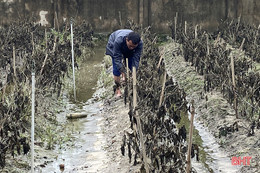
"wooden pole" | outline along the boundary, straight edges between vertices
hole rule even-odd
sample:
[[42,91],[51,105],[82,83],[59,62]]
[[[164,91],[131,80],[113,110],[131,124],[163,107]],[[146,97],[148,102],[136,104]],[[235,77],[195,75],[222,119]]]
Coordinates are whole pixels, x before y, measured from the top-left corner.
[[129,91],[130,87],[129,84],[130,86],[129,79],[129,71],[128,58],[126,58],[126,59],[127,73],[126,78],[128,90],[128,97],[127,95],[129,101],[130,96],[130,92]]
[[33,32],[31,32],[32,41],[31,39],[32,43],[32,55],[34,55],[34,43],[33,36]]
[[73,34],[73,21],[72,18],[70,23],[71,25],[71,47],[72,59],[72,63],[73,77],[73,82],[74,94],[74,98],[76,102],[76,90],[75,77],[75,73],[74,58],[74,49]]
[[187,21],[185,21],[185,35],[187,35]]
[[16,58],[15,47],[13,44],[13,64],[14,76],[16,79]]
[[197,29],[198,25],[196,25],[195,28],[195,39],[197,39]]
[[32,72],[32,99],[31,114],[31,173],[34,173],[34,127],[35,129],[34,124],[35,120],[34,122],[35,106],[35,74],[36,73]]
[[220,31],[219,33],[216,40],[215,41],[214,46],[215,48],[218,42],[219,42],[220,36]]
[[[47,61],[48,56],[47,49],[48,51],[47,47],[48,45],[47,41],[48,43],[47,36],[46,27],[45,30],[45,35],[46,49],[46,53],[45,58],[43,62],[43,64],[40,71],[40,74],[41,76],[45,65]],[[54,48],[55,46],[56,48],[56,38],[55,41],[54,45],[55,44]]]
[[240,50],[242,50],[245,40],[245,38],[243,38],[241,45],[239,49]]
[[119,26],[122,27],[123,27],[122,24],[122,18],[121,11],[117,12],[119,13]]
[[233,86],[234,96],[234,106],[235,110],[236,118],[238,118],[237,105],[237,101],[236,96],[237,98],[236,94],[235,89],[236,91],[235,75],[234,64],[234,58],[235,57],[231,56],[231,65],[232,79]]
[[187,156],[187,162],[186,173],[190,173],[191,165],[191,152],[192,144],[193,128],[193,123],[195,112],[194,104],[194,100],[192,100],[191,105],[191,117],[190,122],[189,137],[188,151]]
[[236,33],[238,31],[240,23],[241,17],[241,13],[238,19],[238,24],[236,29]]
[[165,86],[165,85],[167,74],[166,70],[165,69],[164,76],[162,86],[161,95],[160,95],[159,108],[161,106],[164,94]]
[[259,25],[257,29],[256,34],[254,41],[254,44],[256,44],[257,38],[259,33],[260,25]]
[[165,48],[165,46],[161,52],[163,53],[160,53],[160,57],[157,67],[157,71],[159,69],[163,56],[165,52],[164,53]]
[[42,66],[40,71],[40,75],[42,75],[43,70],[46,63],[47,61],[48,55],[47,52]]
[[133,67],[133,104],[134,110],[137,105],[137,89],[136,82],[137,84],[136,79],[136,69],[137,68]]
[[[6,90],[7,85],[7,81],[6,81],[3,87],[2,91],[2,95],[1,100],[3,104],[4,102],[4,98]],[[7,78],[7,73],[6,75],[6,80]]]
[[209,38],[208,34],[206,34],[207,40],[207,55],[211,54],[209,52]]
[[175,23],[175,42],[177,38],[177,24],[178,12],[176,12]]
[[55,18],[57,26],[58,31],[59,33],[59,23],[57,15],[57,12],[55,10]]
[[45,27],[45,40],[46,44],[45,42],[46,48],[46,50],[48,45],[47,40],[48,42],[47,37],[47,31]]
[[[142,130],[141,126],[141,122],[140,118],[138,114],[138,111],[135,111],[135,117],[137,121],[137,128],[139,132],[140,136],[140,139],[142,151],[143,157],[146,173],[149,173],[149,168],[146,155],[146,149],[144,143]],[[136,67],[133,67],[133,105],[134,111],[137,105],[137,89],[136,82],[137,84],[136,79]]]

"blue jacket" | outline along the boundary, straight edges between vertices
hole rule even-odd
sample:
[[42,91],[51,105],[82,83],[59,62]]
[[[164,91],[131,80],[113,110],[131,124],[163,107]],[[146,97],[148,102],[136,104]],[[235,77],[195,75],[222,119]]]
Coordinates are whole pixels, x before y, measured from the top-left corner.
[[114,32],[110,35],[106,48],[106,54],[111,56],[114,60],[117,68],[119,70],[123,67],[122,60],[122,56],[123,54],[124,58],[133,58],[133,64],[131,64],[137,68],[135,69],[138,69],[140,58],[142,51],[143,47],[143,43],[141,40],[138,45],[135,49],[131,50],[128,49],[126,42],[126,38],[129,33],[134,31],[127,29],[122,29]]

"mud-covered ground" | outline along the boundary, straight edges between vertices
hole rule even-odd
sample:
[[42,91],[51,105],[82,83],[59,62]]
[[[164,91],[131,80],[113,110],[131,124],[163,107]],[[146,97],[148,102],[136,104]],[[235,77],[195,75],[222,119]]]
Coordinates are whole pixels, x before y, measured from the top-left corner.
[[127,150],[124,156],[121,153],[122,138],[125,132],[131,132],[130,123],[128,113],[128,106],[125,106],[124,103],[123,99],[116,99],[112,97],[113,98],[107,99],[105,100],[104,105],[104,112],[102,113],[103,119],[104,117],[102,124],[101,122],[101,126],[103,130],[106,143],[104,147],[106,151],[108,160],[105,164],[104,168],[99,172],[106,173],[116,172],[125,173],[132,173],[139,172],[141,164],[138,164],[134,167],[133,162],[129,163],[128,153]]
[[[163,58],[164,56],[167,72],[168,74],[173,77],[180,86],[180,87],[184,89],[187,95],[187,101],[195,100],[195,108],[196,112],[195,121],[203,122],[205,125],[214,136],[219,144],[224,150],[230,158],[230,165],[233,157],[252,157],[250,161],[250,166],[244,166],[237,172],[252,173],[260,171],[260,130],[255,128],[255,134],[252,136],[247,136],[250,129],[250,125],[248,121],[240,117],[236,119],[234,110],[220,92],[215,90],[205,93],[203,88],[204,84],[203,76],[198,75],[195,70],[189,63],[185,61],[182,55],[181,46],[173,42],[171,42],[165,45],[164,44],[165,49],[163,53]],[[233,126],[236,121],[238,125],[238,131],[228,132],[228,128],[237,128]],[[238,166],[234,166],[234,168],[241,168]],[[227,132],[226,136],[222,134]]]

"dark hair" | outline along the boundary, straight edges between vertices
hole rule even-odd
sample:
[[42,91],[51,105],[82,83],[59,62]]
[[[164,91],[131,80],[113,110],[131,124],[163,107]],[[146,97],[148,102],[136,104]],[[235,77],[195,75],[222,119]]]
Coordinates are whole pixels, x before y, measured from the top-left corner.
[[141,39],[140,40],[140,35],[138,33],[134,32],[130,32],[127,37],[129,41],[131,40],[134,45],[135,43],[135,45],[139,43]]

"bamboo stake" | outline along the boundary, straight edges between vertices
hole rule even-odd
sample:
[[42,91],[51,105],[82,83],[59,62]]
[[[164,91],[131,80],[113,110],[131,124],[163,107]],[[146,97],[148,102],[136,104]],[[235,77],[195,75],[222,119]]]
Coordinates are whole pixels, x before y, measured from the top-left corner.
[[46,44],[45,42],[46,48],[46,50],[48,45],[47,40],[48,42],[47,37],[47,32],[45,27],[45,40]]
[[259,32],[260,26],[259,24],[257,31],[256,30],[256,35],[254,40],[254,44],[256,44],[256,42]]
[[157,71],[159,69],[163,56],[165,53],[164,49],[165,51],[165,46],[161,52],[163,53],[161,53],[159,61],[157,67]]
[[34,109],[35,105],[35,74],[36,73],[32,72],[32,106],[31,110],[32,108],[31,112],[32,111],[31,115],[32,113],[31,117],[32,115],[31,120],[31,173],[34,173],[34,119],[35,107]]
[[207,55],[209,55],[210,54],[209,49],[209,38],[208,34],[206,34],[207,40]]
[[55,12],[55,18],[57,25],[58,31],[59,33],[59,24],[57,14],[56,10]]
[[122,20],[121,11],[117,12],[119,13],[119,26],[122,27]]
[[235,77],[234,62],[234,58],[235,57],[231,56],[231,64],[232,78],[233,87],[234,95],[234,106],[235,110],[236,118],[238,118],[237,106],[237,102],[235,90],[236,90]]
[[[141,147],[142,149],[143,158],[145,166],[146,173],[149,173],[149,169],[146,155],[146,149],[144,143],[142,130],[141,126],[141,122],[140,118],[138,114],[138,111],[135,111],[135,114],[137,122],[137,126],[140,136]],[[133,67],[133,105],[134,111],[137,105],[137,89],[136,82],[137,84],[136,79],[136,67]]]
[[243,38],[241,45],[239,49],[240,50],[242,50],[245,40],[245,38]]
[[240,23],[241,18],[241,14],[238,19],[238,26],[237,24],[236,33],[238,31]]
[[31,32],[32,42],[32,55],[34,55],[34,45],[33,36],[33,32]]
[[54,53],[56,48],[57,42],[57,36],[55,34],[54,39],[53,51]]
[[47,61],[48,55],[47,52],[42,66],[40,71],[40,75],[42,75],[43,70],[46,63]]
[[[7,84],[8,83],[5,83],[2,91],[2,96],[1,100],[2,98],[2,103],[4,103],[4,98],[6,90]],[[7,75],[6,76],[7,78]]]
[[185,21],[185,35],[187,35],[187,21]]
[[197,39],[197,29],[198,25],[196,25],[195,28],[195,39]]
[[[45,65],[47,61],[48,55],[47,51],[48,49],[47,50],[48,43],[47,45],[48,39],[47,41],[47,36],[46,27],[45,30],[45,34],[46,48],[46,53],[45,58],[43,62],[43,64],[40,71],[40,74],[41,76]],[[56,46],[56,36],[55,38],[55,42],[54,45],[55,43],[54,50]]]
[[165,69],[164,75],[162,88],[160,97],[159,106],[160,107],[162,103],[163,97],[164,95],[165,85],[167,74],[166,70]]
[[193,128],[193,124],[195,112],[194,104],[194,100],[192,100],[191,103],[191,117],[190,122],[189,137],[188,151],[187,156],[187,162],[186,173],[190,173],[191,165],[191,152],[192,144]]
[[176,34],[177,30],[177,24],[178,12],[176,12],[176,17],[174,18],[175,20],[175,42],[177,38],[177,32]]
[[215,48],[218,42],[219,42],[220,36],[220,31],[219,33],[216,40],[215,41],[214,46]]
[[137,90],[136,86],[136,82],[137,84],[136,79],[136,69],[137,68],[133,67],[133,104],[134,110],[137,105],[137,93],[136,88]]
[[16,79],[16,58],[15,51],[15,47],[13,44],[13,64],[14,76]]
[[126,78],[128,90],[128,97],[127,95],[129,101],[130,96],[130,92],[129,91],[130,87],[129,84],[130,86],[129,79],[129,71],[128,58],[126,58],[127,74]]
[[73,76],[73,82],[74,94],[74,98],[76,102],[76,91],[75,78],[75,74],[74,59],[74,52],[73,37],[73,22],[71,18],[71,48],[72,58],[72,62]]

